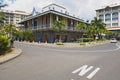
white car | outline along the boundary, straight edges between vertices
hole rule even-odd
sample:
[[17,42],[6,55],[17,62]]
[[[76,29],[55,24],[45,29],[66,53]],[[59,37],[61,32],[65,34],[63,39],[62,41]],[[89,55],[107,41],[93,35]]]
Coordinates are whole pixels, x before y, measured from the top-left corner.
[[109,41],[112,43],[117,43],[117,40],[114,38],[113,38]]

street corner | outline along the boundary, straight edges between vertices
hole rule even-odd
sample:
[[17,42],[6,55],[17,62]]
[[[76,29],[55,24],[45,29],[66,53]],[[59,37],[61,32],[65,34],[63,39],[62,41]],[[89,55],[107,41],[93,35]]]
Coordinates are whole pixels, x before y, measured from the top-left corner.
[[2,64],[11,60],[21,55],[22,54],[22,50],[18,48],[12,48],[12,52],[6,54],[0,57],[0,64]]

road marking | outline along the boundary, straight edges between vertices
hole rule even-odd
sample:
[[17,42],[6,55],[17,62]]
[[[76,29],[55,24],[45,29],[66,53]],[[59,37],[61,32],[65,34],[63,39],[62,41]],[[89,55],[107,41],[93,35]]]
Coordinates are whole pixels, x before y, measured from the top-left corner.
[[120,48],[120,43],[115,45],[118,46],[116,47]]
[[88,65],[83,65],[83,66],[79,68],[72,72],[74,74],[79,72],[79,74],[77,75],[82,76],[84,75],[93,68],[93,66],[91,66],[88,68],[87,69]]
[[91,79],[100,69],[101,68],[96,68],[92,73],[87,76],[88,79]]
[[[88,72],[94,68],[93,66],[88,67],[88,65],[83,65],[83,66],[77,69],[72,72],[74,74],[78,73],[79,76],[83,76]],[[86,78],[91,79],[94,77],[92,76],[96,76],[95,75],[100,69],[101,68],[97,68],[89,74]]]

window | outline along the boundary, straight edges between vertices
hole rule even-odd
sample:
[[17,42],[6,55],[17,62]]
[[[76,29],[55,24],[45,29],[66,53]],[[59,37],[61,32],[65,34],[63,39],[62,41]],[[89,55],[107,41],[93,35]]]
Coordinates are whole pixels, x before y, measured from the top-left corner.
[[112,23],[112,26],[118,26],[118,23]]
[[118,7],[113,7],[112,10],[118,10]]
[[106,27],[110,27],[112,25],[110,24],[106,24]]
[[108,21],[111,21],[111,19],[105,19],[106,23]]
[[104,16],[102,13],[100,16],[99,14],[99,20],[100,18],[103,22]]
[[100,13],[105,11],[103,10],[99,10]]
[[108,6],[105,10],[105,12],[107,12],[111,10],[110,6],[109,8]]
[[112,17],[118,17],[118,12],[114,12],[113,14],[112,12]]
[[99,18],[103,18],[104,17],[102,13],[100,16],[99,14]]
[[112,18],[112,21],[118,21],[118,17],[116,18]]
[[105,15],[105,18],[110,18],[111,17],[109,13]]
[[37,24],[37,19],[35,19],[34,21],[34,25],[36,28]]
[[110,21],[111,19],[111,18],[110,14],[106,14],[105,17],[105,21]]

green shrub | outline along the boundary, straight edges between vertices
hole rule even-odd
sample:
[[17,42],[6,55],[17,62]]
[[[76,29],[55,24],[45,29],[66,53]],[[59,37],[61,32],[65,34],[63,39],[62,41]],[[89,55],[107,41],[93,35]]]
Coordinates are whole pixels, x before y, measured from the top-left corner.
[[[94,41],[94,38],[83,38],[83,42],[87,42]],[[80,40],[82,41],[82,37]]]
[[57,45],[63,45],[63,42],[56,42]]
[[0,51],[6,51],[8,49],[9,41],[7,36],[0,35]]
[[81,42],[80,41],[80,45],[85,45],[87,43]]
[[33,32],[31,30],[27,30],[23,32],[24,38],[26,41],[32,42],[33,40]]

